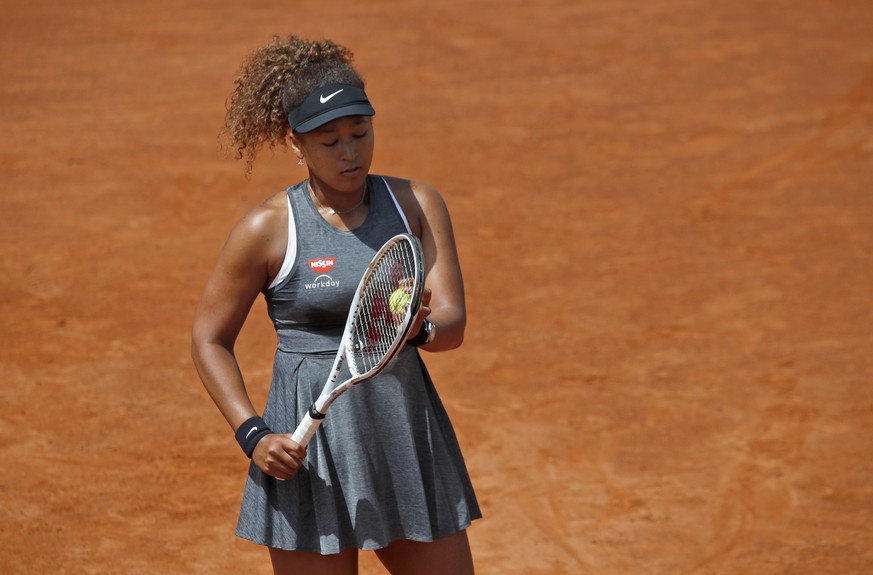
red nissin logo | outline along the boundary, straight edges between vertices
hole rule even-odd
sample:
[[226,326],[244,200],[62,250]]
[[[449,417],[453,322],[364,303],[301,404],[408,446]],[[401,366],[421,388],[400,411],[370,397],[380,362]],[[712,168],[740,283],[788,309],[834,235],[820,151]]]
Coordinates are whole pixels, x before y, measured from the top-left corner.
[[324,273],[330,271],[334,266],[336,262],[336,257],[331,257],[329,258],[321,258],[309,260],[308,263],[309,267],[316,273]]

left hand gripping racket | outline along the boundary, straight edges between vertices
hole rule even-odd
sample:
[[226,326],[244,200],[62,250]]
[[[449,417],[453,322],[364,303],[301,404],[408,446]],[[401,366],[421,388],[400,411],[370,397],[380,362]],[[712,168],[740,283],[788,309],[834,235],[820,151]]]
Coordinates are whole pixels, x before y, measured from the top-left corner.
[[[358,383],[378,374],[389,364],[403,346],[420,308],[424,284],[424,270],[422,249],[419,240],[410,234],[399,234],[386,242],[376,254],[368,266],[357,288],[348,316],[341,342],[332,368],[320,396],[311,406],[291,438],[301,446],[306,446],[324,419],[328,407],[343,393]],[[351,375],[349,379],[337,384],[342,367],[346,362]]]

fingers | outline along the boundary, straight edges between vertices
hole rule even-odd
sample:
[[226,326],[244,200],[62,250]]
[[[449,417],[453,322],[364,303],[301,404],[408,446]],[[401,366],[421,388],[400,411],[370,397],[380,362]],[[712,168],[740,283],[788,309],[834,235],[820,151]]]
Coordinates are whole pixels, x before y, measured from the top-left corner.
[[[407,278],[400,280],[398,285],[399,289],[404,289],[407,293],[411,293],[413,285],[413,280],[410,278]],[[421,306],[428,306],[430,302],[432,294],[431,289],[424,287],[422,293],[422,297]]]
[[429,306],[431,298],[431,290],[426,288],[425,289],[422,298],[422,302],[417,315],[406,339],[408,340],[416,337],[419,333],[421,331],[424,319],[430,315],[432,310]]
[[432,309],[429,307],[432,294],[431,290],[427,288],[423,290],[421,303],[417,317],[416,322],[420,325],[424,318],[430,315]]
[[271,434],[264,437],[257,445],[252,455],[252,459],[261,471],[280,480],[289,480],[296,476],[306,456],[306,449],[292,440],[290,435]]

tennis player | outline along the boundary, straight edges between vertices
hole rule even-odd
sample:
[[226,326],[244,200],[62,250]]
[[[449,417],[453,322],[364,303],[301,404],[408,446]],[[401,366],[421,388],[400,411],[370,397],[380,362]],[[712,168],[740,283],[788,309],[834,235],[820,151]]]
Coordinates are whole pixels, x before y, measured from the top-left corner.
[[[373,550],[391,574],[473,574],[473,563],[465,528],[482,515],[452,426],[418,351],[445,352],[462,344],[466,320],[463,284],[449,213],[438,191],[423,183],[370,174],[374,148],[374,110],[348,49],[330,41],[309,41],[293,36],[275,39],[246,58],[228,104],[225,131],[231,147],[250,173],[256,154],[264,147],[285,146],[309,176],[257,204],[232,229],[202,294],[193,325],[192,355],[204,386],[233,430],[241,449],[251,459],[236,534],[268,548],[275,573],[357,574],[359,549]],[[323,386],[338,347],[353,293],[371,257],[388,238],[404,232],[414,234],[422,242],[427,277],[423,306],[404,348],[386,371],[338,398],[306,450],[289,437]],[[234,344],[255,299],[263,292],[278,338],[271,387],[262,418],[254,409],[234,354]]]

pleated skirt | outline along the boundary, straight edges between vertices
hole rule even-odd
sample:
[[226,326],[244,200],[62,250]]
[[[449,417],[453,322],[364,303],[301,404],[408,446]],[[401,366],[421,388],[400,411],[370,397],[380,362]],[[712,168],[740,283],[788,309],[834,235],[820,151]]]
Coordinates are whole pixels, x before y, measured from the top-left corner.
[[[236,532],[238,536],[269,547],[332,554],[346,548],[381,549],[396,540],[431,541],[463,530],[482,515],[452,425],[417,350],[406,347],[384,373],[349,390],[334,402],[309,446],[304,466],[293,480],[279,481],[261,472],[254,464],[250,464]],[[333,362],[333,355],[306,355],[277,351],[273,379],[263,418],[278,433],[292,433],[318,394]]]

